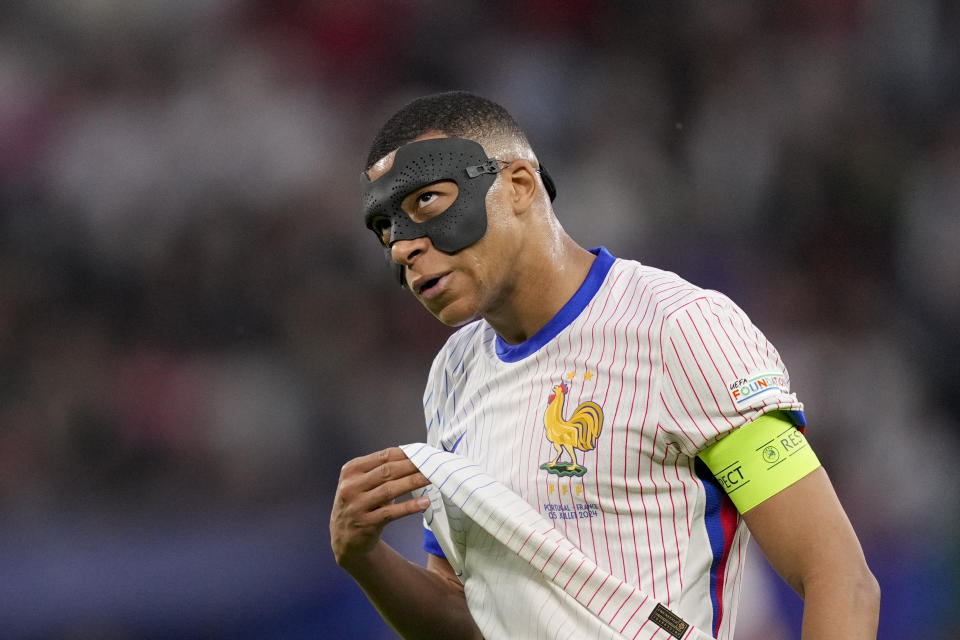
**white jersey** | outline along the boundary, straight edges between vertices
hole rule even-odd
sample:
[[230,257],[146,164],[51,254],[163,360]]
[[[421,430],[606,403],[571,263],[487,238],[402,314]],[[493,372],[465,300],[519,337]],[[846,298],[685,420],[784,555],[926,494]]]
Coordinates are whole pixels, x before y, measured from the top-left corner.
[[491,640],[504,639],[595,640],[661,640],[665,633],[679,640],[711,640],[713,636],[689,623],[642,590],[601,569],[533,507],[466,458],[419,442],[401,447],[432,484],[412,493],[427,496],[431,503],[425,514],[456,575],[470,577],[464,582],[465,599],[484,638]]
[[[602,570],[642,590],[689,622],[723,640],[733,637],[748,532],[718,482],[696,455],[723,435],[772,410],[783,410],[802,426],[802,406],[789,391],[789,376],[775,349],[737,306],[720,293],[700,289],[671,273],[613,257],[599,248],[595,262],[579,291],[543,329],[521,345],[508,345],[482,320],[456,331],[434,360],[424,397],[428,445],[468,458],[534,508]],[[502,584],[468,584],[472,575],[460,576],[478,601],[489,603],[511,596]],[[428,529],[424,547],[434,553],[444,555]]]

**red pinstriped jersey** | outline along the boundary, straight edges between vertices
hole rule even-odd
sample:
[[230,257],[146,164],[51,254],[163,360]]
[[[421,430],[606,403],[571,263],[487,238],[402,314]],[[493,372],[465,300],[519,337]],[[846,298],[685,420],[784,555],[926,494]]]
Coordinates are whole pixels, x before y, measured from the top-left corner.
[[[600,568],[641,589],[695,625],[722,639],[732,638],[749,535],[733,505],[697,455],[727,433],[772,410],[783,410],[802,426],[802,405],[789,390],[789,375],[775,348],[732,301],[719,293],[698,288],[674,274],[611,256],[600,248],[589,275],[576,294],[542,330],[520,345],[505,344],[483,320],[456,331],[434,360],[424,397],[428,443],[472,460],[541,513]],[[469,596],[487,603],[511,596],[501,585],[469,583],[473,576],[463,575]],[[433,553],[443,554],[428,530],[424,546]],[[471,609],[479,624],[491,612]]]

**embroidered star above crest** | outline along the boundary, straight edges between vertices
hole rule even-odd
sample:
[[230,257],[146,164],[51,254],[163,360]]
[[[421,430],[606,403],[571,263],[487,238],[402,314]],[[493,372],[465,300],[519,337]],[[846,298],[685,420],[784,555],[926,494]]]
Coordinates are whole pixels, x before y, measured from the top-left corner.
[[584,379],[587,380],[591,380],[594,374],[588,371],[584,374]]
[[568,380],[573,380],[576,376],[576,370],[569,372],[565,375]]

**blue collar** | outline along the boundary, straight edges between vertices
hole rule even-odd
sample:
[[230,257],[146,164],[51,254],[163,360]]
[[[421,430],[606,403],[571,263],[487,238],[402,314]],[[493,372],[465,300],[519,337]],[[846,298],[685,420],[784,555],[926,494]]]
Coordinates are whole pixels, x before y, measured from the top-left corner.
[[496,339],[496,352],[501,361],[508,362],[516,362],[523,359],[537,351],[555,337],[578,317],[599,290],[615,260],[605,247],[598,247],[589,251],[596,256],[584,281],[572,297],[548,323],[526,341],[515,345],[509,344],[498,335]]

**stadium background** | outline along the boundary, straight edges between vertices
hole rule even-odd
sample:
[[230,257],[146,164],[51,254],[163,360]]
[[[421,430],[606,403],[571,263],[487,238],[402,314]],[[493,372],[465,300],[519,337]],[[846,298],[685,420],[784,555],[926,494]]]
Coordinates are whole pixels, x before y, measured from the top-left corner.
[[[791,0],[775,3],[545,1],[520,2],[220,0],[174,3],[161,0],[6,0],[0,12],[0,638],[393,638],[328,552],[327,515],[340,465],[349,458],[388,445],[422,439],[419,398],[432,353],[448,333],[392,283],[358,214],[358,172],[376,126],[401,102],[427,91],[467,87],[511,108],[558,183],[557,211],[575,238],[672,271],[733,296],[777,344],[807,409],[810,438],[832,476],[884,590],[880,638],[956,639],[960,625],[958,464],[960,316],[960,4],[946,0]],[[747,581],[738,639],[798,638],[799,605],[757,557]],[[419,526],[411,520],[388,529],[390,541],[417,559]]]

